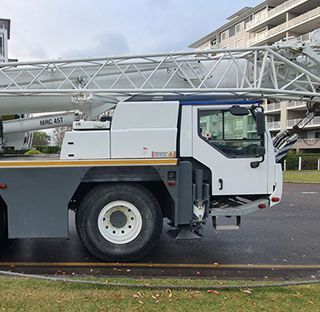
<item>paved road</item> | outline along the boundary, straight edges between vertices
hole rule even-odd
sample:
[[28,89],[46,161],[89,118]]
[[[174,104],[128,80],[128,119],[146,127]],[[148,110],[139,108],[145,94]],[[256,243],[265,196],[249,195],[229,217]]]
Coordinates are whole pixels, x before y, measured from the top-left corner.
[[[320,234],[320,185],[296,184],[285,184],[284,189],[283,203],[272,208],[259,211],[243,218],[241,231],[226,231],[216,232],[211,227],[211,222],[206,226],[203,239],[199,241],[185,242],[178,243],[167,234],[169,227],[165,226],[160,242],[155,250],[146,258],[140,262],[147,263],[211,264],[218,263],[222,265],[231,264],[243,264],[300,265],[317,265],[319,270],[314,272],[320,273],[320,252],[319,246]],[[89,254],[82,246],[77,236],[73,223],[74,215],[70,214],[70,239],[25,239],[13,240],[0,256],[0,262],[95,262],[99,260]]]

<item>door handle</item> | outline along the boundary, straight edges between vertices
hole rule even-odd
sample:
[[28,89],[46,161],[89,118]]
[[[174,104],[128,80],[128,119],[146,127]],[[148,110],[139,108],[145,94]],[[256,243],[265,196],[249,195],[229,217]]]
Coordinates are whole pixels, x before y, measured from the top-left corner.
[[223,188],[223,179],[220,178],[218,181],[220,185],[219,190],[222,190]]

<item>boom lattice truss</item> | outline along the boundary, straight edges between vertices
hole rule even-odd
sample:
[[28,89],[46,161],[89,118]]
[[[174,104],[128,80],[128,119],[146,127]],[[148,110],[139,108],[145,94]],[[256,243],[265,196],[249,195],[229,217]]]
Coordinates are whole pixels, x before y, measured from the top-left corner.
[[320,102],[320,61],[319,44],[296,44],[279,46],[257,47],[241,49],[226,49],[177,53],[157,54],[116,57],[93,58],[47,61],[23,62],[0,64],[0,106],[2,96],[68,95],[85,97],[89,95],[98,95],[116,99],[122,96],[127,97],[135,95],[162,95],[173,94],[177,95],[214,94],[250,98],[266,98],[278,100],[287,99]]

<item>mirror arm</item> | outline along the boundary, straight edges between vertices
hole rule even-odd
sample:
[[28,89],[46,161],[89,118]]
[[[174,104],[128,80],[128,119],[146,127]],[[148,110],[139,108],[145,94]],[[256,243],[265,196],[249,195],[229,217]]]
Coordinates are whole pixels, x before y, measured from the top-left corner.
[[259,161],[255,161],[250,163],[250,167],[254,169],[259,167],[260,164],[264,162],[265,158],[265,156],[262,156],[262,159]]
[[[265,157],[266,156],[262,155],[262,159],[259,161],[255,161],[250,163],[250,167],[254,169],[259,167],[261,163],[263,163],[265,159]],[[259,136],[261,137],[261,146],[263,146],[264,148],[265,144],[265,136],[263,135]]]

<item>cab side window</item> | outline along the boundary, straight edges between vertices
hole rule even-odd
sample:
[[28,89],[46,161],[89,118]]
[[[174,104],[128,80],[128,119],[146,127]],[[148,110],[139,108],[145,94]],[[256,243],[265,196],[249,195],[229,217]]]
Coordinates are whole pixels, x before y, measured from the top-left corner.
[[199,136],[208,143],[229,157],[255,157],[257,147],[261,145],[261,138],[257,133],[255,120],[251,113],[245,116],[234,116],[228,111],[199,110]]

